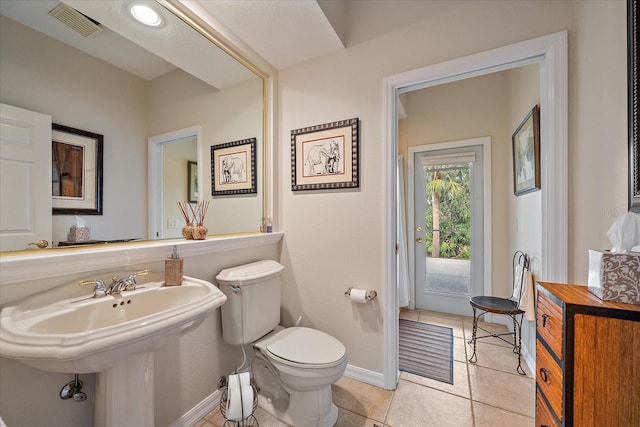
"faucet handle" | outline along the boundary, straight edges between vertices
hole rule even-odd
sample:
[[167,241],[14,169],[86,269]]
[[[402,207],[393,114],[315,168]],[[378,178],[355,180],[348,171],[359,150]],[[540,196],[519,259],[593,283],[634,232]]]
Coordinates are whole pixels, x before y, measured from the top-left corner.
[[137,276],[147,275],[150,271],[147,269],[138,272],[132,273],[124,280],[125,286],[125,290],[129,291],[131,290],[135,290],[136,288],[136,280]]
[[137,276],[142,276],[147,275],[151,272],[150,271],[149,269],[145,269],[131,274],[129,277],[132,277],[132,275],[134,280]]
[[106,296],[108,292],[108,289],[103,280],[97,279],[93,279],[91,280],[84,280],[79,282],[79,286],[84,286],[90,284],[94,284],[93,295],[94,298],[98,298]]

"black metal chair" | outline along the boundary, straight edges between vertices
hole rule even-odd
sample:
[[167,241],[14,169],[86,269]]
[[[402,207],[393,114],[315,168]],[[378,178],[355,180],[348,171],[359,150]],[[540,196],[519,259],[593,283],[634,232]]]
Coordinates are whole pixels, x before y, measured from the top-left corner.
[[[529,269],[529,258],[523,251],[516,251],[513,257],[513,289],[512,296],[508,298],[504,298],[491,296],[474,296],[470,298],[470,304],[473,310],[473,326],[472,339],[467,342],[473,345],[473,353],[468,362],[474,363],[477,361],[476,346],[477,339],[495,337],[509,344],[512,344],[502,336],[513,336],[513,352],[518,355],[518,361],[517,372],[522,375],[527,375],[521,365],[521,349],[522,345],[521,341],[522,323],[524,311],[519,308],[524,288],[525,271]],[[487,313],[491,313],[511,316],[513,323],[513,332],[498,334],[492,333],[482,328],[479,328],[489,335],[477,336],[479,319]]]

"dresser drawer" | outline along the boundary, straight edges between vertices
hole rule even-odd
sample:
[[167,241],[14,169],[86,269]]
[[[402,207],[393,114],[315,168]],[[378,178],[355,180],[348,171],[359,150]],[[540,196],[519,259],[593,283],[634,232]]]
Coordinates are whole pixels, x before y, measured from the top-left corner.
[[539,388],[544,394],[551,408],[558,418],[562,420],[563,414],[562,410],[563,404],[563,371],[549,353],[540,340],[537,340],[536,349],[536,382]]
[[539,389],[537,389],[536,394],[536,402],[535,423],[536,427],[559,427],[554,418],[550,409],[545,402]]
[[563,341],[563,313],[562,308],[548,297],[542,292],[538,292],[537,328],[538,333],[552,350],[558,359],[563,360],[563,353],[562,349]]

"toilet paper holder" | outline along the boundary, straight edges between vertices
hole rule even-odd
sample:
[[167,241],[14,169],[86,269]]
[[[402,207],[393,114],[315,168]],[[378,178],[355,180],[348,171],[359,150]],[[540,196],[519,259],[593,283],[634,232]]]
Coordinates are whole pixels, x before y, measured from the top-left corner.
[[218,387],[221,393],[219,408],[224,421],[223,427],[259,427],[259,424],[254,415],[258,405],[258,392],[256,387],[252,381],[251,386],[253,393],[253,397],[251,413],[239,421],[229,420],[227,412],[227,399],[229,391],[228,378],[226,376],[219,378]]
[[[377,297],[377,293],[375,290],[371,290],[366,293],[366,299],[367,301],[371,301]],[[352,287],[349,287],[345,293],[344,292],[345,297],[350,297],[351,295],[351,290],[355,288]]]

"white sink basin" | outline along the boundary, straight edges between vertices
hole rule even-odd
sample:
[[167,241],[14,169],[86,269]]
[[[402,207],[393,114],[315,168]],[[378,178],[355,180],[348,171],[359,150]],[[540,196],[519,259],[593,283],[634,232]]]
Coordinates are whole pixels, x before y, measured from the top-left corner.
[[2,309],[0,316],[0,356],[16,360],[28,365],[45,371],[65,373],[82,373],[101,372],[116,366],[131,355],[151,352],[175,335],[183,333],[199,325],[207,313],[226,302],[226,297],[214,284],[185,276],[182,286],[164,287],[162,281],[138,284],[138,289],[100,298],[69,298],[41,305],[42,296],[38,295]]

